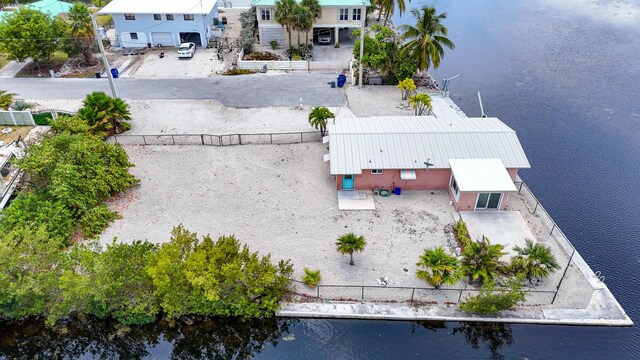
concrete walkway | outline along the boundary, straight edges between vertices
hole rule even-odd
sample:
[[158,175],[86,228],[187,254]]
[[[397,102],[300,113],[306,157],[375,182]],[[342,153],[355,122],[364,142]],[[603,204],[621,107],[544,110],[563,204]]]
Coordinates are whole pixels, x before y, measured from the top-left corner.
[[30,63],[30,60],[28,60],[23,62],[11,61],[1,69],[0,70],[0,78],[12,78],[21,70],[28,64]]

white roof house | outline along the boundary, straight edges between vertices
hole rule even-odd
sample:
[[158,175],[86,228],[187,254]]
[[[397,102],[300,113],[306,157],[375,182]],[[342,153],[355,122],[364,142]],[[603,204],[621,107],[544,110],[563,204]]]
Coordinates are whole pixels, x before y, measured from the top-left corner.
[[[514,130],[496,118],[468,118],[458,117],[438,118],[431,116],[415,117],[398,116],[394,117],[345,118],[328,124],[330,151],[329,157],[331,174],[361,174],[363,169],[425,169],[425,161],[433,164],[430,169],[445,169],[452,168],[451,159],[499,159],[502,164],[502,171],[506,172],[505,168],[531,168],[528,160]],[[496,166],[496,161],[484,164]],[[474,163],[477,168],[483,164]]]
[[218,0],[113,0],[98,12],[104,14],[124,14],[126,13],[139,14],[209,14],[216,5]]
[[218,7],[217,0],[113,0],[98,12],[102,14],[108,14],[112,15],[116,31],[116,40],[111,42],[115,47],[129,48],[178,46],[184,42],[192,42],[199,46],[206,47],[212,37],[221,37],[221,23],[217,21],[218,17]]

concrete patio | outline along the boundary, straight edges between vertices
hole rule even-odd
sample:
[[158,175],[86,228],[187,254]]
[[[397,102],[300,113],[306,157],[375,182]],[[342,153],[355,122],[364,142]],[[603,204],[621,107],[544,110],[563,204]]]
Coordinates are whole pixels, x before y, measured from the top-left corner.
[[459,214],[465,223],[469,232],[470,236],[473,241],[481,240],[484,235],[490,240],[492,244],[502,244],[507,255],[503,256],[503,260],[508,260],[517,253],[513,250],[513,246],[524,247],[526,238],[537,242],[535,235],[531,231],[520,211],[464,211]]

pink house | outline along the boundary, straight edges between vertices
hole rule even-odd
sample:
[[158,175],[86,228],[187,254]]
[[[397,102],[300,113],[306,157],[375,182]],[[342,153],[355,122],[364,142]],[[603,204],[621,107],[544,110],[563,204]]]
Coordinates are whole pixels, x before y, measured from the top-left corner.
[[375,189],[428,190],[446,190],[450,193],[454,207],[459,211],[472,210],[502,210],[507,206],[509,194],[517,190],[514,183],[519,169],[531,167],[515,132],[497,118],[465,118],[461,117],[439,118],[432,116],[417,117],[381,117],[340,119],[328,125],[329,154],[324,159],[330,162],[331,174],[335,176],[337,190],[371,190]]

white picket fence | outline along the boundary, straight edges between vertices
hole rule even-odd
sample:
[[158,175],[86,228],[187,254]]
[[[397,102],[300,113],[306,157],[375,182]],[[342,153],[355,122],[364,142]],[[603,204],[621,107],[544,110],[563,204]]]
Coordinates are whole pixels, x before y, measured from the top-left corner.
[[341,61],[313,61],[309,62],[309,70],[334,70],[339,71],[345,69],[349,69],[351,66],[351,61],[349,60],[344,61],[340,60]]
[[265,65],[267,70],[302,70],[309,71],[309,65],[308,61],[300,60],[302,61],[276,61],[272,60],[268,61],[256,60],[242,60],[244,56],[244,51],[242,48],[238,54],[238,58],[237,65],[238,69],[247,70],[253,70],[258,71],[264,69]]
[[36,124],[33,118],[33,116],[30,110],[20,111],[10,110],[0,110],[0,126],[35,126]]

